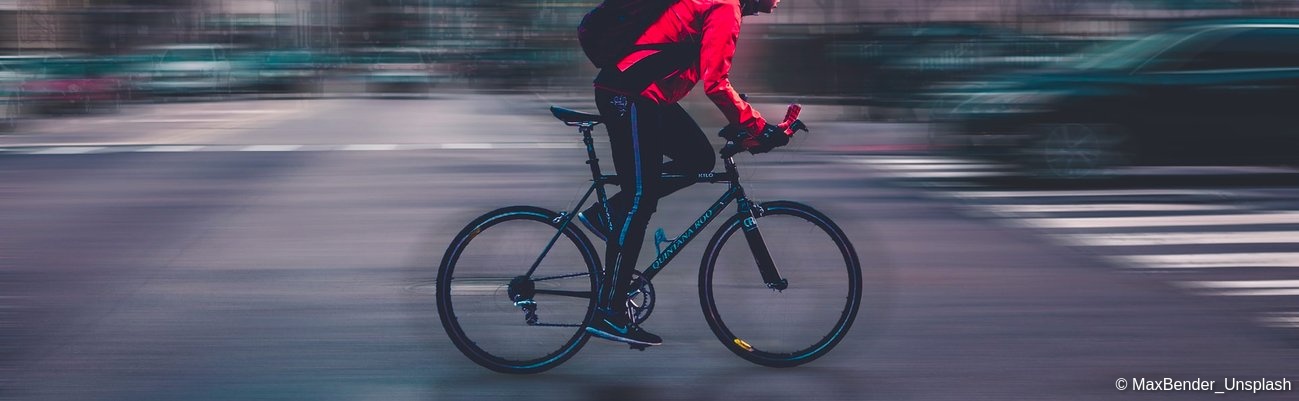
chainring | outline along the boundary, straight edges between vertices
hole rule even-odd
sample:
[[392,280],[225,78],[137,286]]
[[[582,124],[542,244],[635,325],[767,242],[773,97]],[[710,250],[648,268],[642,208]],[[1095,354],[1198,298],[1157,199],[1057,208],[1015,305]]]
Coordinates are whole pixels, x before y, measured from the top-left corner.
[[630,291],[627,298],[626,309],[629,317],[633,324],[640,324],[646,320],[650,315],[655,305],[655,291],[651,282],[638,271],[633,271],[633,277]]

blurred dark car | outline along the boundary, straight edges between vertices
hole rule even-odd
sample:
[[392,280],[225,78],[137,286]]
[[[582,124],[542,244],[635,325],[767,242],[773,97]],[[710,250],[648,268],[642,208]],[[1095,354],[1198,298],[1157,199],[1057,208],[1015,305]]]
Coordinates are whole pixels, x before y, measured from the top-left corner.
[[973,154],[997,156],[1054,176],[1089,175],[1122,165],[1190,165],[1299,164],[1299,131],[1293,130],[1299,118],[1299,22],[1254,23],[1217,23],[1174,29],[1135,40],[1123,41],[1081,54],[1071,60],[1048,69],[991,78],[938,92],[932,97],[941,112],[935,143]]
[[368,93],[426,93],[433,87],[447,78],[446,72],[442,70],[440,65],[434,63],[431,52],[427,49],[415,47],[385,47],[358,49],[347,56],[347,70],[353,78],[361,81]]
[[915,108],[924,106],[924,93],[928,87],[939,83],[958,81],[985,74],[1033,68],[1062,61],[1065,57],[1095,43],[1090,39],[1028,35],[1009,30],[981,25],[959,24],[932,24],[913,28],[896,27],[879,31],[869,55],[876,59],[874,68],[870,71],[865,91],[872,105],[905,108]]
[[150,95],[163,96],[197,95],[208,94],[227,94],[248,89],[255,82],[252,76],[251,63],[240,55],[240,49],[220,44],[179,44],[173,45],[146,47],[137,57],[148,61],[137,67],[139,71],[135,89]]
[[21,88],[23,83],[38,76],[31,66],[37,65],[47,57],[24,55],[22,56],[0,56],[0,132],[10,131],[16,128],[18,120],[24,116],[24,103]]
[[255,89],[264,92],[297,93],[321,92],[323,80],[328,69],[332,67],[330,57],[326,54],[311,50],[297,49],[295,50],[277,50],[252,53],[251,68],[255,70]]

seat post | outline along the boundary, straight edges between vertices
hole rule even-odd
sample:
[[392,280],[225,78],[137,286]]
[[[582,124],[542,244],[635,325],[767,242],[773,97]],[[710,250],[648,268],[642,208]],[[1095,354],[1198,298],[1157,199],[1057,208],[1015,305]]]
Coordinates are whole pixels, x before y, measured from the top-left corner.
[[599,166],[599,160],[594,149],[592,134],[594,125],[592,124],[579,124],[579,130],[583,136],[583,143],[585,144],[588,155],[588,159],[586,163],[588,164],[592,173],[593,179],[597,180],[601,177],[601,172]]

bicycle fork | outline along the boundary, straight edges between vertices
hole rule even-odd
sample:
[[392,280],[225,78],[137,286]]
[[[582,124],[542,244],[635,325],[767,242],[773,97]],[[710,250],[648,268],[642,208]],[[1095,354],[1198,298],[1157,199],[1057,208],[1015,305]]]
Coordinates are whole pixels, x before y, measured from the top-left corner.
[[778,291],[782,291],[788,287],[788,279],[781,277],[758,227],[757,218],[763,215],[765,211],[761,206],[752,204],[747,198],[742,195],[737,203],[742,213],[749,214],[741,222],[743,232],[764,282],[768,288]]

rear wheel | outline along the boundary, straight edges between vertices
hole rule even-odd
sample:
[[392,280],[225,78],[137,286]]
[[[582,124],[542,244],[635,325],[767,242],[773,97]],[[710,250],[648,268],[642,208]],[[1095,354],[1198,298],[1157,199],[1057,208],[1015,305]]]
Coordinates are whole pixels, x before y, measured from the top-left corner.
[[437,308],[444,328],[452,341],[461,352],[477,364],[497,372],[521,374],[541,372],[557,366],[573,356],[590,338],[584,329],[594,310],[598,258],[589,240],[572,224],[567,225],[531,276],[526,273],[561,227],[558,213],[537,207],[517,206],[495,210],[474,220],[457,235],[447,250],[438,273],[436,289]]

